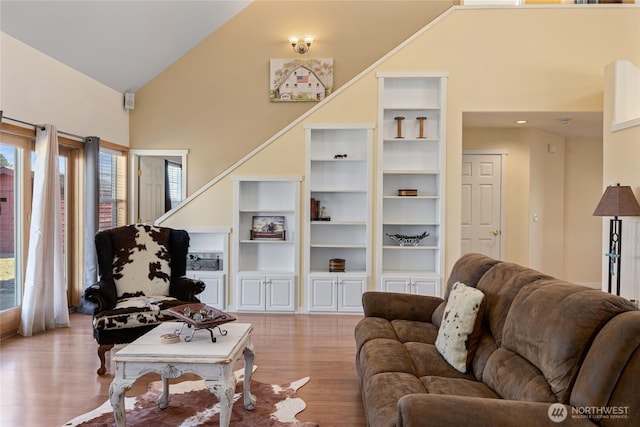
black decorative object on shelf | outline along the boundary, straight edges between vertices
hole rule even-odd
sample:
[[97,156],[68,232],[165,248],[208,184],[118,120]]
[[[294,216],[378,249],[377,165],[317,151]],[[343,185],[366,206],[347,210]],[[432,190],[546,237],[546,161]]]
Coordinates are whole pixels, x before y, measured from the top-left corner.
[[394,234],[384,233],[393,240],[398,242],[400,246],[404,246],[409,245],[417,246],[422,240],[429,236],[429,233],[426,231],[419,235],[412,235]]

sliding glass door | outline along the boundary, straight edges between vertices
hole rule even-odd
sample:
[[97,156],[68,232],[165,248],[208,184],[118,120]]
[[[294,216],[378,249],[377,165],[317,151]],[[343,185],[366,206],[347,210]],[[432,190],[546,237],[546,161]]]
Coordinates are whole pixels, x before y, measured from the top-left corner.
[[[0,312],[20,306],[22,293],[22,263],[23,221],[24,215],[20,196],[24,187],[23,182],[23,165],[24,151],[23,144],[14,145],[0,142]],[[21,141],[13,141],[14,144]]]

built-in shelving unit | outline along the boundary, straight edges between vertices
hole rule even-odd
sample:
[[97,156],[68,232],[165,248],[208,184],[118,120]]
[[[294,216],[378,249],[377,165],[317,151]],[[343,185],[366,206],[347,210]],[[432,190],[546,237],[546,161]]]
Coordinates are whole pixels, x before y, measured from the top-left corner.
[[[299,198],[301,177],[276,176],[266,177],[234,177],[233,271],[235,286],[235,308],[239,311],[259,311],[292,312],[297,309],[297,292],[299,256]],[[251,234],[255,217],[269,217],[283,220],[284,232],[283,238],[273,238],[255,237]]]
[[[362,312],[361,297],[363,292],[367,290],[370,273],[371,223],[371,195],[372,181],[371,166],[373,138],[373,124],[344,124],[305,124],[306,140],[306,181],[304,222],[305,228],[305,257],[304,261],[306,281],[307,309],[311,312]],[[344,260],[344,271],[330,271],[330,260]]]
[[186,276],[201,280],[206,284],[205,291],[197,296],[201,302],[220,310],[225,310],[227,302],[228,252],[230,228],[183,228],[189,233],[190,242],[187,260],[187,267]]
[[[377,229],[376,272],[379,290],[435,295],[439,295],[444,266],[444,195],[446,83],[447,73],[378,73],[379,93],[377,204]],[[402,246],[388,235],[418,236],[426,231],[429,235],[415,246],[411,244]],[[412,190],[415,195],[400,195],[399,190]]]

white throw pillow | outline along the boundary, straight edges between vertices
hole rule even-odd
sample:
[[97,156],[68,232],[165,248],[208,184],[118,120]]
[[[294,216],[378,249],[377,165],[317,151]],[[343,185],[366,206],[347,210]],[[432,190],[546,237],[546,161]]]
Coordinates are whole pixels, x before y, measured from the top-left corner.
[[449,364],[457,370],[463,373],[467,372],[470,356],[471,344],[469,339],[477,325],[479,329],[479,313],[484,296],[483,291],[467,286],[460,282],[456,282],[452,288],[447,301],[435,344],[438,351]]

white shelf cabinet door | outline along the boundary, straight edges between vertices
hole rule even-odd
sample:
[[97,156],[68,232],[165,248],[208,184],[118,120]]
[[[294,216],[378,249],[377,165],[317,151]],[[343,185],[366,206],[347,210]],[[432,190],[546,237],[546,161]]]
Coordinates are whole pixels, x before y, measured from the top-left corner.
[[241,274],[238,279],[239,285],[239,302],[238,311],[261,312],[294,312],[296,306],[295,279],[293,275],[261,275]]
[[407,276],[385,276],[381,278],[382,290],[388,292],[405,293],[439,297],[440,282],[439,278],[435,277]]
[[382,290],[387,292],[404,293],[411,293],[411,277],[383,277],[381,280],[382,286]]
[[411,278],[412,293],[419,295],[439,297],[440,293],[440,280],[436,278],[421,277],[417,276]]
[[203,303],[220,310],[225,310],[225,276],[223,273],[213,272],[191,271],[187,271],[187,276],[195,279],[202,280],[206,286],[204,291],[197,296],[200,300]]
[[337,276],[334,274],[328,274],[326,275],[314,275],[310,276],[309,297],[309,310],[315,312],[337,312]]
[[338,280],[338,289],[337,293],[338,297],[338,312],[351,312],[358,313],[363,311],[362,302],[362,295],[367,289],[367,280],[366,276],[345,275],[339,275]]
[[260,312],[265,311],[266,291],[264,275],[239,275],[238,279],[238,311],[256,311]]
[[296,305],[295,278],[291,275],[275,275],[271,276],[266,276],[265,281],[266,291],[265,310],[273,312],[294,312]]
[[310,276],[310,292],[309,311],[314,312],[352,312],[357,313],[362,312],[362,295],[367,289],[367,278],[363,275],[354,275],[330,273],[324,274],[319,274],[315,273]]

